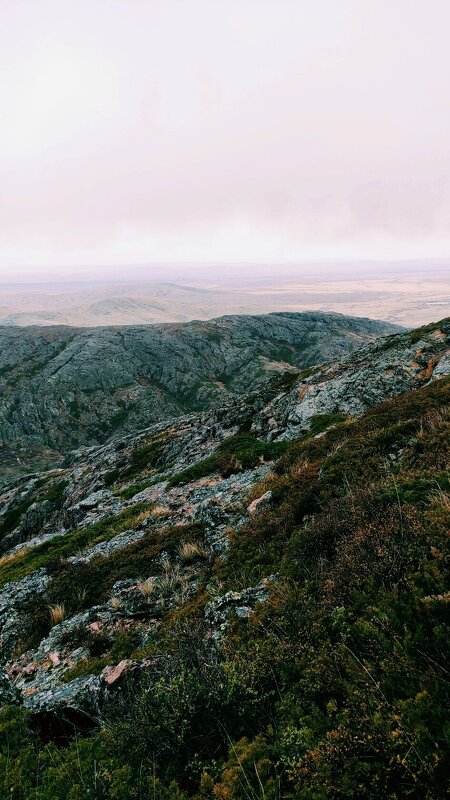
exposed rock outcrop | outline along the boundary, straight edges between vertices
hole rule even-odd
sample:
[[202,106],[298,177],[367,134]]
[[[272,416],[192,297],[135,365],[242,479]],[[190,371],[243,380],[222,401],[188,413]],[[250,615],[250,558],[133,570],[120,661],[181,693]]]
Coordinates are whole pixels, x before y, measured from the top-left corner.
[[77,329],[60,327],[0,328],[0,478],[48,464],[55,465],[62,454],[80,445],[98,444],[121,432],[133,432],[150,424],[194,410],[207,409],[260,386],[278,372],[292,371],[341,357],[366,342],[398,329],[387,323],[318,312],[303,313],[281,313],[259,316],[225,317],[207,322],[108,328]]

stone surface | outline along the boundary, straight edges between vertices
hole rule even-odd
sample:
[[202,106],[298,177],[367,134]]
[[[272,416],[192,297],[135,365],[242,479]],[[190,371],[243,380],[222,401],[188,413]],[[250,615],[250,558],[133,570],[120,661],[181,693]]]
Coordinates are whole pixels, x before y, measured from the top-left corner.
[[116,665],[109,665],[102,671],[101,677],[105,684],[110,687],[112,686],[122,679],[122,677],[128,673],[133,666],[133,662],[129,660],[122,660]]
[[[397,330],[387,323],[320,312],[278,313],[259,316],[223,317],[208,322],[86,329],[59,327],[0,327],[0,473],[11,475],[14,465],[18,472],[26,470],[28,465],[50,463],[54,465],[60,455],[80,445],[98,444],[119,432],[133,432],[149,424],[193,410],[208,408],[226,402],[231,396],[246,393],[277,373],[284,363],[286,369],[301,368],[338,358],[375,337]],[[86,497],[83,504],[95,502],[94,498]]]
[[0,667],[0,707],[3,705],[19,705],[22,701],[21,693],[12,684],[5,670]]
[[247,508],[247,512],[249,516],[253,516],[259,513],[270,506],[272,501],[272,491],[267,491],[262,495],[251,502]]

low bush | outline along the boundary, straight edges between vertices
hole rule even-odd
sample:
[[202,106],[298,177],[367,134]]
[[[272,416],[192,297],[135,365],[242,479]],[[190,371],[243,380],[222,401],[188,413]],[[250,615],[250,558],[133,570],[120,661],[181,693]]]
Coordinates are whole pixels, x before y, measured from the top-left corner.
[[67,558],[82,549],[112,538],[121,532],[138,524],[142,514],[150,511],[148,504],[144,503],[137,503],[126,508],[114,516],[107,516],[90,526],[58,536],[33,548],[28,548],[24,551],[19,551],[14,559],[0,565],[0,586],[19,579],[41,567],[45,567],[57,570]]
[[169,486],[174,486],[202,478],[218,472],[223,478],[253,468],[260,462],[271,461],[279,457],[289,446],[284,442],[267,442],[260,440],[248,433],[239,433],[222,441],[211,456],[184,470],[173,476],[169,482]]

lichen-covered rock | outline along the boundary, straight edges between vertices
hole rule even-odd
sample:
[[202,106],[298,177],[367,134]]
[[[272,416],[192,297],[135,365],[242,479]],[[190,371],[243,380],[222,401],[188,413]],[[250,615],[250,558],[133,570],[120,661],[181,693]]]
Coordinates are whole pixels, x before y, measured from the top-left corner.
[[43,593],[50,580],[45,569],[40,569],[14,583],[9,583],[0,590],[0,653],[4,657],[8,657],[20,637],[24,623],[24,619],[38,596]]
[[213,635],[216,637],[225,631],[229,623],[234,616],[244,619],[248,618],[254,610],[255,605],[267,599],[269,595],[268,587],[270,583],[276,581],[276,576],[270,576],[270,578],[266,579],[257,586],[253,587],[249,587],[240,591],[230,591],[208,603],[205,609],[205,619],[212,629]]
[[21,704],[22,700],[21,694],[11,682],[5,670],[0,667],[0,707],[3,705],[16,705]]
[[50,712],[59,716],[63,719],[67,717],[69,712],[75,712],[83,714],[95,721],[99,719],[101,713],[102,695],[101,679],[93,674],[73,680],[69,683],[54,687],[45,691],[31,690],[26,691],[23,696],[24,706],[32,713],[41,715]]

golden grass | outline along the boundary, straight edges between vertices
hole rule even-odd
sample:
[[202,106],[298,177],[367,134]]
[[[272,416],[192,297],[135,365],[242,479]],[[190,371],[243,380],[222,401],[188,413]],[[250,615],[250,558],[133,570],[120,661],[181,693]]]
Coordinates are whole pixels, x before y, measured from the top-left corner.
[[209,554],[207,550],[196,542],[188,541],[182,541],[178,549],[178,553],[181,559],[186,562],[192,561],[196,558],[207,558]]
[[170,516],[171,512],[168,508],[161,505],[155,505],[152,510],[152,516],[159,518]]
[[14,553],[10,553],[0,557],[0,567],[7,565],[12,563],[20,557],[22,557],[35,548],[32,547],[25,547]]
[[53,626],[54,626],[62,622],[65,618],[66,614],[65,605],[63,604],[58,604],[49,607],[50,620]]
[[137,584],[137,588],[140,593],[144,596],[149,597],[153,593],[155,585],[155,580],[151,577]]

